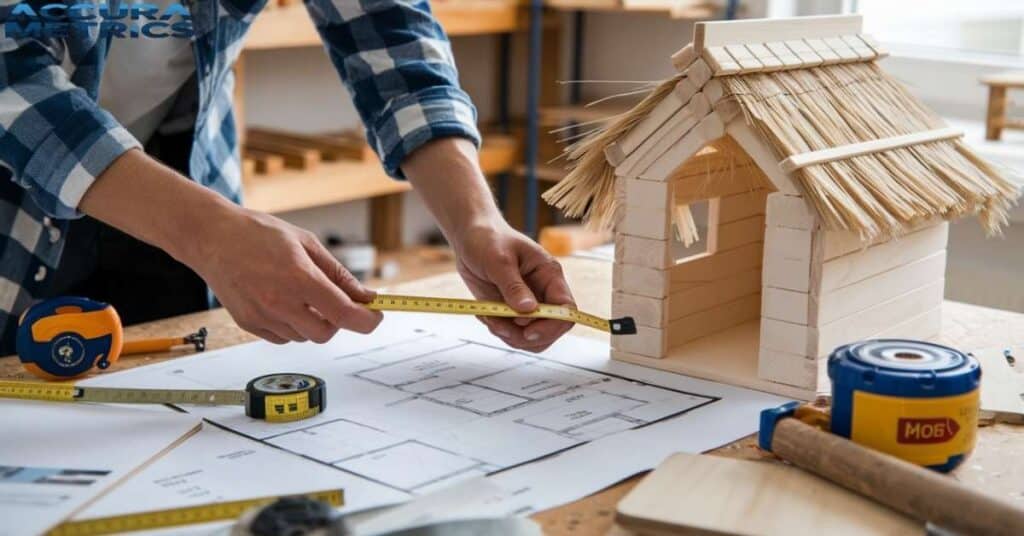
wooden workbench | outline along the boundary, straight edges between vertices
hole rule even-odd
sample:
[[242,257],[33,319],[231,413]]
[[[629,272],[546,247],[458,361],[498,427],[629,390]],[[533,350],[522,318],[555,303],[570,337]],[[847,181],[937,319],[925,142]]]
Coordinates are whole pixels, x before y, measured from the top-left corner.
[[[968,461],[954,473],[953,477],[978,490],[1006,497],[1024,506],[1024,466],[1021,462],[1024,449],[1024,426],[994,425],[981,428],[977,447]],[[966,350],[1024,346],[1024,315],[948,301],[943,304],[943,327],[941,342]],[[615,505],[638,481],[640,477],[634,477],[587,498],[533,516],[543,526],[546,534],[560,536],[604,535],[610,532],[621,533],[613,525]],[[128,339],[185,333],[206,325],[210,331],[208,348],[215,349],[250,341],[256,338],[238,329],[224,310],[213,310],[130,327],[126,329]],[[563,265],[581,309],[606,316],[610,313],[611,263],[575,258],[565,258]],[[412,294],[470,297],[456,273],[446,274],[397,285],[387,290]],[[737,458],[772,460],[756,448],[754,435],[715,450],[713,454]],[[127,358],[112,368],[123,369],[162,361],[183,355],[183,353]],[[0,360],[0,378],[29,379],[14,358]],[[574,328],[577,335],[602,338],[606,335],[581,328]]]

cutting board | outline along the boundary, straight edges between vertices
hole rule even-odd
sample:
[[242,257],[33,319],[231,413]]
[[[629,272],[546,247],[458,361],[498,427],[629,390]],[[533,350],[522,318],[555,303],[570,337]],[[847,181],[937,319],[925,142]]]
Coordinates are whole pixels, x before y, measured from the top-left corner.
[[619,503],[616,522],[626,530],[643,535],[689,534],[791,535],[797,534],[860,535],[868,534],[919,535],[925,533],[923,524],[792,466],[711,456],[680,453],[668,458]]

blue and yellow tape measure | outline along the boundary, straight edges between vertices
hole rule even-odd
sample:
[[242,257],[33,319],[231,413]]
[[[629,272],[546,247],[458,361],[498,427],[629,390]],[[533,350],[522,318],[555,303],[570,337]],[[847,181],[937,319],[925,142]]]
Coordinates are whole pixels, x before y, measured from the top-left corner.
[[980,393],[981,367],[973,357],[949,347],[921,341],[894,339],[875,339],[841,346],[831,353],[828,362],[828,372],[832,386],[831,412],[823,408],[792,403],[762,411],[759,445],[770,452],[776,423],[781,418],[792,417],[813,426],[849,439],[856,443],[941,472],[951,471],[969,455],[976,443]]

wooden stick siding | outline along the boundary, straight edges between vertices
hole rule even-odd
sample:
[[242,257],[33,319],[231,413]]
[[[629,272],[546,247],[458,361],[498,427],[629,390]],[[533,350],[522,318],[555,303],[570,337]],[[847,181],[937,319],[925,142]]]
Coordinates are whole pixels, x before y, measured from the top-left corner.
[[898,136],[889,137],[871,141],[849,144],[790,156],[778,164],[782,172],[789,173],[813,165],[819,165],[840,160],[922,144],[959,138],[963,136],[963,132],[959,129],[953,128],[942,128]]

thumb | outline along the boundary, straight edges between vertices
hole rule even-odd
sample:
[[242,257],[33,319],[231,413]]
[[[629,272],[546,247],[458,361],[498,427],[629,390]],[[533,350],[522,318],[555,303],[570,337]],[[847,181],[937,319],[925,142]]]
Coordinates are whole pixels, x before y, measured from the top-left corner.
[[532,291],[523,278],[514,256],[510,259],[498,260],[493,271],[492,284],[497,287],[504,301],[517,312],[526,313],[532,312],[538,308],[538,302]]
[[366,287],[357,279],[318,241],[305,244],[305,249],[314,263],[332,282],[340,288],[354,301],[361,303],[367,303],[373,300],[376,294],[373,290]]

